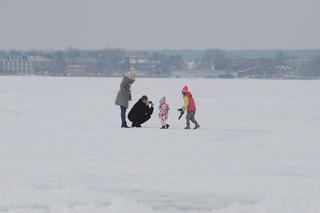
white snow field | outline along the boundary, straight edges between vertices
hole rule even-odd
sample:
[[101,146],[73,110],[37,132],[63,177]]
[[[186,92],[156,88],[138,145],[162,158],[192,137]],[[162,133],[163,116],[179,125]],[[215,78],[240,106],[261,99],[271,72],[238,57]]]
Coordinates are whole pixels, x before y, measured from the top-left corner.
[[[120,109],[113,104],[121,79],[117,78],[65,78],[43,77],[0,77],[0,213],[204,213],[320,213],[320,81],[240,80],[162,79],[138,79],[132,86],[134,102],[145,93],[156,103],[162,96],[166,96],[171,107],[170,116],[171,130],[161,130],[157,112],[153,115],[152,120],[141,129],[120,129]],[[184,130],[185,119],[177,120],[178,113],[175,109],[182,105],[181,88],[187,84],[194,95],[198,107],[197,118],[202,127],[198,130]]]

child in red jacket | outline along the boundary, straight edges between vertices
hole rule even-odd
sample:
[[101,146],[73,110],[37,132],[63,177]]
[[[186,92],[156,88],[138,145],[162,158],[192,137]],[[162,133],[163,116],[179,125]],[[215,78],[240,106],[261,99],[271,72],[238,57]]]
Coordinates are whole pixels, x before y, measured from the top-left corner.
[[195,124],[194,130],[200,128],[200,126],[196,120],[195,121],[196,105],[194,99],[190,91],[189,91],[187,86],[185,86],[182,91],[182,93],[184,100],[184,105],[180,110],[183,114],[186,110],[187,112],[186,121],[187,127],[186,125],[185,129],[190,129],[190,121]]

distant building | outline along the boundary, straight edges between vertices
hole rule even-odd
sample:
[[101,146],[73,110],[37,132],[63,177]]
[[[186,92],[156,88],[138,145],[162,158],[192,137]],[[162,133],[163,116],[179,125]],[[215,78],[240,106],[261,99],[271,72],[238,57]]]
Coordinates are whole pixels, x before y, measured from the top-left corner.
[[284,65],[280,65],[276,67],[276,71],[277,70],[281,72],[286,72],[293,71],[293,67],[292,66]]
[[148,59],[142,56],[129,56],[130,65],[131,64],[146,64],[148,61]]
[[43,57],[37,56],[31,56],[30,59],[32,63],[32,69],[35,74],[42,75],[47,75],[49,74],[51,70],[53,70],[56,64],[55,63],[55,62],[49,59]]
[[221,70],[210,70],[212,69],[202,70],[197,69],[195,70],[185,70],[173,71],[171,75],[171,77],[180,78],[220,78],[220,77],[224,78],[226,77],[233,78],[233,73],[229,74],[228,73],[227,71]]
[[195,61],[187,61],[185,64],[186,69],[188,70],[192,70],[196,69],[196,65]]
[[0,59],[0,73],[5,74],[7,74],[12,75],[10,74],[19,75],[25,75],[36,74],[39,72],[44,72],[49,71],[51,66],[53,66],[53,64],[51,60],[43,58],[44,57],[35,56],[37,57],[31,56],[10,56]]
[[11,56],[1,59],[0,62],[1,70],[3,74],[31,74],[33,71],[32,64],[32,60],[31,62],[30,57],[20,56]]
[[243,70],[250,69],[257,66],[259,62],[259,59],[232,59],[230,60],[229,69],[237,71]]
[[66,72],[68,76],[85,76],[87,72],[86,71],[85,66],[80,64],[74,64],[70,65],[67,65],[66,68]]

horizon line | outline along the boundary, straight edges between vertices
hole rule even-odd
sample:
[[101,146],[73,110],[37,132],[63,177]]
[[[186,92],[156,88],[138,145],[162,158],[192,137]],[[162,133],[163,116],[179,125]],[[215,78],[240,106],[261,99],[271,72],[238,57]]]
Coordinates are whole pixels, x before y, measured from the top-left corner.
[[320,50],[320,46],[319,48],[257,48],[231,49],[225,48],[227,49],[213,47],[203,48],[156,48],[136,49],[131,48],[115,47],[94,48],[91,49],[87,48],[66,47],[68,48],[61,49],[45,48],[41,49],[35,48],[36,49],[30,48],[26,49],[26,48],[17,49],[19,48],[6,49],[0,49],[0,51],[66,51],[70,50],[91,51],[96,51],[107,50],[109,49],[114,50],[119,49],[127,51],[188,51],[204,51],[212,49],[218,50],[229,51],[234,51],[232,52],[239,51],[294,51],[315,50]]

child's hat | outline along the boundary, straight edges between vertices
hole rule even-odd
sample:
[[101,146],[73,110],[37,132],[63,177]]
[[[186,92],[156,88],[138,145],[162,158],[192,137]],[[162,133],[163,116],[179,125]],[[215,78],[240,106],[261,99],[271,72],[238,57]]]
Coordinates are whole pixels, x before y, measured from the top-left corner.
[[188,93],[189,89],[188,91],[188,86],[184,86],[182,90],[183,93]]

